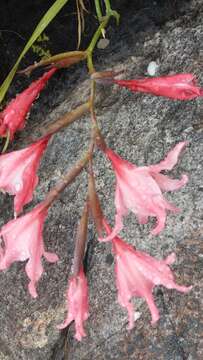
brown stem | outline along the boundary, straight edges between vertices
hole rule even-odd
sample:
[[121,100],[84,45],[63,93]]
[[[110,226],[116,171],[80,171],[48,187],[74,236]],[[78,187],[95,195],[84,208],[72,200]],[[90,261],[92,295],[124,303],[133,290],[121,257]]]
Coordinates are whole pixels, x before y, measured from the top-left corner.
[[95,142],[98,147],[104,152],[106,151],[107,147],[106,143],[103,136],[102,135],[99,129],[97,129],[99,128],[95,129]]
[[90,107],[89,101],[79,106],[73,110],[65,114],[55,121],[53,122],[45,128],[45,127],[39,129],[41,136],[44,136],[53,134],[64,128],[69,126],[71,124],[76,120],[89,111]]
[[124,71],[125,70],[115,71],[110,71],[112,70],[109,71],[95,72],[91,74],[91,79],[96,80],[94,81],[99,80],[106,79],[113,80],[114,78],[115,77],[123,73]]
[[49,207],[58,197],[63,190],[78,176],[88,162],[90,157],[89,150],[84,156],[83,158],[82,158],[78,161],[76,163],[62,178],[60,182],[52,189],[50,191],[47,195],[44,201],[44,203],[45,207]]
[[87,238],[87,234],[88,216],[88,204],[86,201],[83,211],[79,224],[78,224],[75,242],[74,258],[73,263],[73,276],[77,276],[80,270],[83,260],[85,251],[85,247]]
[[90,105],[90,111],[92,124],[91,135],[91,139],[92,147],[90,147],[89,171],[88,184],[88,191],[89,203],[93,219],[94,219],[95,225],[99,236],[101,236],[102,232],[102,217],[103,219],[102,211],[101,209],[99,200],[96,192],[94,176],[92,162],[93,153],[95,144],[101,139],[103,140],[101,146],[106,149],[106,145],[104,140],[101,135],[100,130],[97,123],[96,115],[94,107],[95,98],[96,86],[96,82],[92,78],[91,82]]
[[39,67],[50,65],[50,67],[56,67],[60,68],[63,67],[67,67],[78,62],[87,58],[87,54],[86,51],[73,51],[69,52],[61,53],[58,54],[42,60],[38,62],[33,64],[22,70],[18,71],[19,74],[23,74],[30,75],[30,73],[34,70]]
[[89,203],[90,207],[92,216],[94,220],[98,235],[101,236],[102,236],[102,230],[103,226],[102,223],[103,215],[99,200],[96,191],[95,182],[93,173],[91,159],[89,162],[89,169],[88,188]]
[[107,146],[103,137],[101,134],[101,132],[97,123],[96,115],[94,107],[95,100],[96,84],[95,80],[93,78],[91,81],[91,90],[89,104],[89,108],[91,116],[92,126],[92,138],[94,138],[94,142],[101,150],[105,152]]
[[92,124],[92,128],[98,128],[96,116],[94,108],[95,97],[96,87],[96,82],[93,80],[91,80],[91,85],[90,100],[89,99],[90,105],[90,109]]

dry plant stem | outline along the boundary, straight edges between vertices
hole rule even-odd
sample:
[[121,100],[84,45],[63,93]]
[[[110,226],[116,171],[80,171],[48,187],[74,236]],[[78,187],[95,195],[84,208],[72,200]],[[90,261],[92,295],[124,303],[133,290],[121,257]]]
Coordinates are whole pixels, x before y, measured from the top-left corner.
[[39,67],[48,66],[52,66],[60,68],[63,67],[68,67],[74,64],[86,59],[88,54],[84,51],[70,51],[72,52],[67,52],[58,54],[48,58],[49,59],[44,59],[38,62],[33,64],[22,70],[18,71],[19,74],[25,74],[29,75],[32,71]]
[[79,160],[76,163],[61,179],[61,180],[47,195],[44,201],[44,204],[47,208],[52,205],[53,202],[58,198],[60,194],[66,187],[72,183],[74,179],[78,176],[88,162],[90,157],[90,153],[88,150],[85,155]]
[[85,27],[85,19],[84,12],[88,13],[88,11],[85,6],[83,0],[76,0],[77,15],[78,23],[78,36],[77,49],[79,49],[81,41],[81,35],[84,31]]
[[79,224],[78,224],[75,242],[74,258],[73,263],[73,276],[77,276],[80,270],[83,260],[85,251],[85,247],[87,238],[87,234],[88,216],[88,201],[86,201],[82,214]]
[[90,107],[89,101],[79,106],[73,110],[65,114],[55,121],[46,127],[46,129],[44,128],[39,129],[41,135],[44,136],[53,134],[59,131],[64,128],[68,127],[71,124],[76,120],[82,117],[82,115],[83,115],[89,111]]

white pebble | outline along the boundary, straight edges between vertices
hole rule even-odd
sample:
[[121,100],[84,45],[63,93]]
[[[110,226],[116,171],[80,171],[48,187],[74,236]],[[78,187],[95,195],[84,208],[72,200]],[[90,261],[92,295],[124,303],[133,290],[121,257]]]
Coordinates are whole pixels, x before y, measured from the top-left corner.
[[154,76],[155,75],[157,70],[159,66],[155,61],[152,61],[148,64],[147,71],[150,76]]
[[108,46],[110,42],[109,39],[105,38],[103,38],[99,40],[97,44],[97,48],[100,49],[104,49]]

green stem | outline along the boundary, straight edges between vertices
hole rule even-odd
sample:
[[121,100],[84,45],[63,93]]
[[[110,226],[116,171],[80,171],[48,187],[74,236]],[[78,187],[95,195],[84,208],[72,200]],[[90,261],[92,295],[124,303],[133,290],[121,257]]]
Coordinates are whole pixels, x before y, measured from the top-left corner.
[[92,54],[95,47],[101,35],[105,36],[104,35],[104,30],[112,16],[116,18],[117,23],[119,23],[119,14],[115,11],[111,9],[110,1],[108,0],[104,0],[106,8],[106,15],[102,18],[102,14],[99,0],[95,0],[95,5],[97,16],[100,22],[100,24],[93,37],[87,49],[86,48],[87,60],[87,65],[89,70],[89,74],[90,73],[96,72],[95,71],[92,58]]
[[94,49],[97,42],[99,38],[102,33],[102,29],[104,29],[108,23],[110,17],[106,17],[101,23],[95,33],[87,49],[87,52],[92,52]]
[[92,58],[92,52],[89,52],[87,56],[87,64],[89,71],[90,74],[95,72],[95,71]]
[[102,32],[107,25],[110,18],[111,17],[106,17],[101,23],[95,33],[86,51],[87,55],[87,63],[90,74],[91,73],[95,71],[92,59],[92,54],[95,47],[97,43],[97,42],[102,34]]
[[119,24],[120,16],[118,12],[114,10],[112,10],[111,5],[109,0],[104,0],[106,9],[106,16],[110,16],[108,17],[112,16],[115,17],[117,24],[117,25]]
[[102,13],[100,4],[100,0],[95,0],[95,6],[97,17],[99,22],[101,22],[102,17]]
[[111,6],[109,0],[104,0],[105,5],[106,9],[106,14],[110,13],[112,11]]

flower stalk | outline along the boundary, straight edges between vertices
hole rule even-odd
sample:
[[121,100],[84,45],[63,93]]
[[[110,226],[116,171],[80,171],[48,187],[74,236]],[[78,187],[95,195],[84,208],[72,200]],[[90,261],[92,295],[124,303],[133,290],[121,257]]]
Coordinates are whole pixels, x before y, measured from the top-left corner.
[[89,204],[92,216],[93,217],[97,232],[99,237],[103,236],[102,235],[103,223],[103,215],[99,200],[96,192],[95,181],[93,172],[92,167],[89,167],[88,186],[88,192]]
[[95,0],[95,8],[98,20],[100,23],[102,20],[102,13],[101,9],[100,2],[99,0]]
[[120,18],[120,17],[119,13],[111,8],[111,5],[109,0],[104,0],[105,5],[106,9],[106,16],[112,17],[111,16],[115,17],[117,24],[118,26]]
[[88,216],[89,211],[88,206],[88,202],[87,200],[84,206],[81,218],[78,225],[77,230],[75,242],[75,246],[73,264],[73,276],[78,276],[80,269],[82,265],[85,251],[85,247],[87,238],[87,234]]
[[40,135],[44,136],[54,134],[63,129],[66,128],[75,121],[79,119],[90,110],[90,105],[89,101],[87,102],[68,112],[63,115],[58,119],[47,126],[39,129]]
[[100,24],[98,28],[93,36],[93,37],[86,51],[87,55],[87,63],[88,69],[90,74],[94,73],[95,69],[93,63],[92,57],[93,51],[101,35],[103,35],[104,30],[108,23],[110,19],[110,16],[107,16]]
[[44,201],[45,206],[48,207],[58,198],[60,194],[67,186],[71,184],[74,180],[80,173],[88,162],[90,157],[90,154],[88,150],[83,157],[75,163],[75,165],[62,177],[60,182],[52,189],[50,191],[47,195]]
[[61,68],[66,68],[81,61],[86,59],[87,55],[88,54],[84,51],[72,51],[68,52],[62,53],[49,57],[48,59],[43,59],[40,61],[33,64],[22,70],[18,71],[19,74],[23,74],[30,75],[31,72],[36,69],[40,67],[47,66]]

